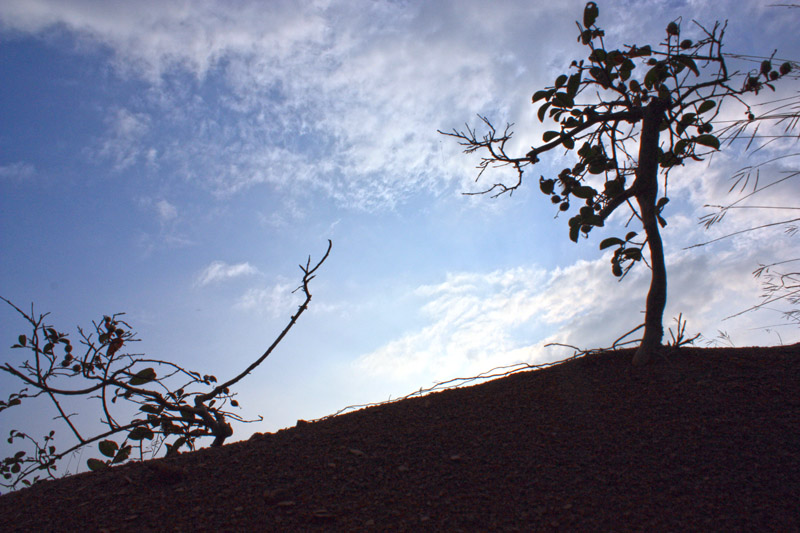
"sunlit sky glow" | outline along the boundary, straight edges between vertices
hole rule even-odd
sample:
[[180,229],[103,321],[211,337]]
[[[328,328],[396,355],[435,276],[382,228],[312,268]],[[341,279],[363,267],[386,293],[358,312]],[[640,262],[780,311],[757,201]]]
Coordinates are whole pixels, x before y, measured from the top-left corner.
[[[475,183],[477,158],[460,154],[458,144],[436,131],[478,125],[477,112],[500,124],[515,122],[514,151],[523,153],[547,128],[539,124],[529,98],[585,54],[574,38],[584,1],[288,1],[284,2],[5,0],[0,6],[0,294],[26,309],[31,303],[70,333],[105,314],[123,311],[143,341],[135,349],[223,379],[239,372],[261,353],[297,309],[301,262],[318,259],[332,239],[333,252],[312,283],[312,306],[280,348],[238,388],[243,416],[264,415],[264,422],[236,428],[235,440],[329,414],[347,405],[386,400],[447,379],[517,362],[542,362],[562,358],[566,351],[543,346],[555,341],[587,348],[606,345],[641,322],[649,272],[640,266],[621,284],[611,275],[609,253],[598,252],[598,243],[622,222],[575,245],[567,239],[567,223],[538,190],[538,178],[563,168],[563,154],[549,154],[526,175],[527,184],[511,197],[463,196],[503,177],[502,170]],[[797,328],[769,326],[783,322],[774,310],[721,320],[758,302],[761,289],[750,273],[760,264],[789,258],[796,239],[781,232],[746,234],[704,248],[682,249],[774,217],[775,213],[748,213],[707,231],[697,224],[706,204],[731,202],[730,177],[740,168],[793,150],[787,139],[748,157],[740,144],[672,174],[665,232],[669,279],[668,326],[680,312],[688,321],[687,333],[701,332],[709,342],[725,331],[737,346],[798,342]],[[727,17],[726,51],[800,59],[800,10],[769,6],[763,0],[601,1],[599,23],[615,46],[661,42],[666,24],[680,16],[689,35],[692,18],[707,24]],[[0,341],[9,346],[26,328],[10,308],[0,308]],[[785,204],[800,193],[795,179],[759,197],[759,204]],[[797,166],[794,158],[764,166],[761,177],[772,179]],[[797,95],[795,86],[778,87],[781,96]]]

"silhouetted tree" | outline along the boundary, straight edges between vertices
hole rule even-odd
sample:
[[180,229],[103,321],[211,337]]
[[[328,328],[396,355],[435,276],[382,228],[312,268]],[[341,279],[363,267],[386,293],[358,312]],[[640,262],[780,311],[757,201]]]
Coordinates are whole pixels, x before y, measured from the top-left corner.
[[[26,313],[3,297],[28,323],[32,330],[29,335],[20,334],[12,349],[30,351],[31,358],[12,364],[13,357],[8,357],[0,370],[23,382],[23,388],[0,403],[0,411],[26,404],[28,400],[38,397],[48,398],[57,413],[56,418],[64,421],[77,443],[63,451],[56,450],[55,431],[51,431],[40,441],[27,433],[12,428],[7,442],[23,441],[34,448],[32,454],[22,449],[0,463],[1,485],[13,488],[19,484],[28,485],[40,479],[38,473],[54,478],[58,460],[94,442],[105,459],[90,458],[86,463],[90,470],[98,470],[128,460],[136,449],[140,460],[144,457],[146,442],[153,457],[163,445],[167,456],[177,454],[182,447],[194,449],[197,438],[214,437],[211,446],[220,446],[234,433],[230,421],[246,421],[230,409],[239,405],[231,388],[261,364],[274,350],[308,307],[311,299],[309,284],[330,253],[332,244],[328,240],[328,248],[322,259],[312,266],[310,256],[305,266],[299,265],[304,275],[298,289],[305,297],[298,310],[264,353],[239,374],[218,385],[217,377],[188,370],[175,363],[128,353],[122,350],[136,341],[134,333],[120,315],[107,316],[93,324],[93,332],[87,333],[79,328],[79,345],[75,345],[68,336],[45,322],[47,314]],[[89,435],[80,429],[65,404],[67,398],[98,400],[103,430]],[[45,414],[30,414],[43,419]],[[111,438],[119,434],[123,440]],[[127,408],[119,407],[127,401]]]
[[[542,154],[558,148],[577,154],[577,163],[563,170],[554,178],[539,178],[540,189],[562,213],[581,205],[569,221],[569,238],[575,242],[596,227],[603,227],[607,219],[622,206],[628,206],[644,231],[644,239],[631,230],[625,236],[605,238],[599,249],[613,248],[612,273],[621,279],[637,261],[647,261],[643,252],[646,245],[652,274],[646,302],[643,338],[632,360],[635,365],[646,364],[661,345],[663,334],[663,316],[667,295],[667,275],[660,229],[667,225],[662,213],[667,203],[667,177],[671,169],[702,157],[720,148],[720,139],[712,132],[723,101],[731,99],[743,105],[749,117],[754,116],[742,96],[759,92],[792,71],[789,62],[774,68],[769,59],[761,63],[758,70],[743,74],[729,71],[721,46],[726,25],[718,23],[709,29],[694,21],[698,39],[684,38],[679,19],[666,26],[666,38],[658,45],[627,45],[617,49],[606,45],[604,31],[595,25],[600,10],[594,1],[585,5],[583,22],[578,22],[578,40],[589,49],[588,58],[571,62],[570,72],[558,75],[553,85],[534,92],[532,101],[539,104],[538,119],[554,121],[558,128],[543,133],[542,142],[523,155],[508,154],[506,146],[512,135],[509,123],[501,134],[486,117],[479,116],[489,130],[483,137],[467,126],[465,131],[439,132],[457,138],[466,153],[482,152],[478,178],[490,167],[511,165],[516,171],[516,181],[510,184],[500,182],[479,193],[495,197],[512,192],[522,185],[525,167],[537,164]],[[732,86],[739,78],[741,86]]]

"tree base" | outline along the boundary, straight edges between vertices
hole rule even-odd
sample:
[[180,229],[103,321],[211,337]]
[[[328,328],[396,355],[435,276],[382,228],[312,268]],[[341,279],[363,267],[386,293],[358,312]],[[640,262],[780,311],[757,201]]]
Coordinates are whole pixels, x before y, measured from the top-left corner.
[[663,347],[659,344],[647,344],[642,343],[637,349],[633,357],[632,362],[633,366],[644,366],[648,364],[652,361],[654,355],[660,352]]

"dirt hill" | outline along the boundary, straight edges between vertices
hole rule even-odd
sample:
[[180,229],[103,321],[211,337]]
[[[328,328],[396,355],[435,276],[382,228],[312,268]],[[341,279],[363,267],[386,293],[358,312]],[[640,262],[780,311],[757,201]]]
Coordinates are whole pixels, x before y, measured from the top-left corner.
[[590,355],[540,370],[520,373],[491,382],[366,409],[213,449],[47,482],[0,497],[0,528],[6,531],[537,531],[549,530],[746,531],[800,531],[800,345],[786,347],[729,349],[683,349],[644,368],[632,368],[630,350]]

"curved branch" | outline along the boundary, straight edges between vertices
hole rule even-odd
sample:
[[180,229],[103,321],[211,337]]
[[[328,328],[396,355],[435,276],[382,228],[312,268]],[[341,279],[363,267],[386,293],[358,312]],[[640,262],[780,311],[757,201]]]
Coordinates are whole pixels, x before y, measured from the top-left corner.
[[329,256],[332,246],[332,242],[328,239],[328,248],[321,260],[312,268],[310,268],[310,256],[306,266],[299,265],[304,274],[302,284],[297,290],[302,290],[306,297],[304,301],[299,307],[298,312],[291,316],[290,322],[286,326],[262,355],[242,372],[233,378],[219,385],[208,393],[198,396],[195,400],[195,404],[202,403],[216,396],[226,388],[230,387],[245,377],[263,362],[267,358],[295,324],[304,311],[306,310],[311,299],[311,294],[309,290],[309,283],[315,276],[314,274]]

